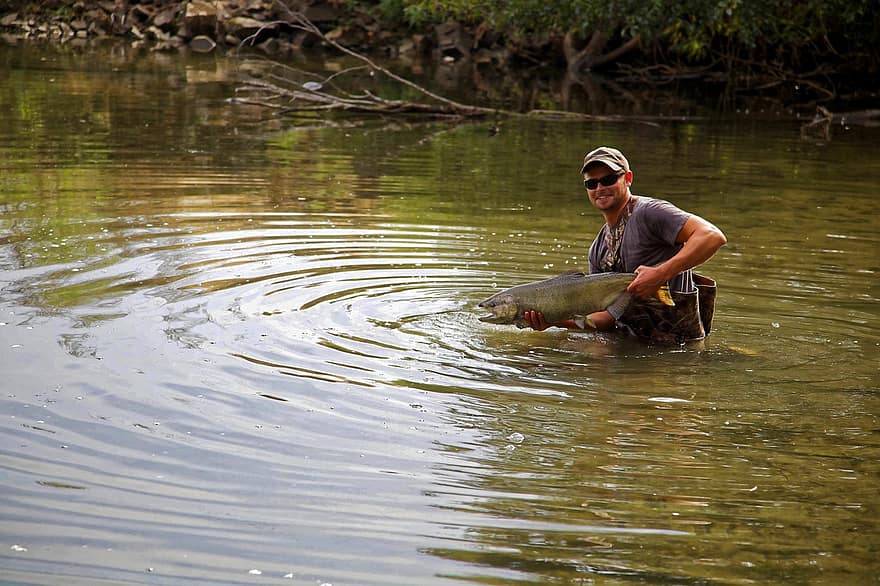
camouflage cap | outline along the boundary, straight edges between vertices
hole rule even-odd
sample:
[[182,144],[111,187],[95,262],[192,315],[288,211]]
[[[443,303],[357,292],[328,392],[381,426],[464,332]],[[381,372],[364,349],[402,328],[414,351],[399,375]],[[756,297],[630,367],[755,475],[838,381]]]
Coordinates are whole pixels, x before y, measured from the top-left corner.
[[593,150],[586,155],[582,167],[581,174],[585,173],[588,167],[594,164],[604,164],[614,171],[630,171],[629,164],[626,158],[618,149],[602,146]]

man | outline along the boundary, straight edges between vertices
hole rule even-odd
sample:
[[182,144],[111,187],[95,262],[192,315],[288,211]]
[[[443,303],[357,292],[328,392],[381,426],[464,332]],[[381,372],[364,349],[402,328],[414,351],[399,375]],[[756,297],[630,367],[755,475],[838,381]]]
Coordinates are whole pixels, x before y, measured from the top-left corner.
[[[596,330],[609,330],[616,327],[650,341],[680,343],[701,339],[709,332],[714,311],[715,282],[691,270],[710,259],[726,242],[726,237],[716,226],[698,216],[686,212],[666,201],[631,194],[633,175],[626,157],[618,150],[610,147],[599,147],[585,155],[581,171],[590,203],[604,215],[605,223],[589,249],[590,273],[609,272],[634,272],[637,276],[627,289],[637,297],[621,315],[613,315],[605,310],[589,315]],[[538,331],[553,326],[577,329],[573,321],[548,324],[540,312],[529,311],[524,315],[530,326]],[[649,300],[665,282],[669,284],[675,308]]]

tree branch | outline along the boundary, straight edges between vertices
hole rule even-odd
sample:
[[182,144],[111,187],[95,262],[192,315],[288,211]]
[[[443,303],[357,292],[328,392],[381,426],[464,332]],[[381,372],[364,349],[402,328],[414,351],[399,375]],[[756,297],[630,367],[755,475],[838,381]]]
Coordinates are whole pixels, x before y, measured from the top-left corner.
[[387,69],[377,64],[365,56],[352,50],[329,38],[315,25],[301,13],[293,11],[282,2],[276,0],[276,4],[280,6],[288,15],[290,19],[289,25],[316,35],[324,42],[332,46],[341,52],[360,60],[374,70],[397,82],[407,86],[438,102],[445,104],[463,115],[485,115],[495,113],[497,110],[462,104],[434,93],[405,78],[399,76]]

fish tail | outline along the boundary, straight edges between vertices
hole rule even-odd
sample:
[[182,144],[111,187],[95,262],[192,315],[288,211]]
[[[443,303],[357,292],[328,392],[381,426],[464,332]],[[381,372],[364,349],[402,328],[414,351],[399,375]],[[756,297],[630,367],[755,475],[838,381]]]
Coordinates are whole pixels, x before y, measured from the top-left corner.
[[667,282],[658,289],[658,290],[656,295],[661,302],[666,305],[671,306],[675,306],[675,303],[671,295],[671,291]]

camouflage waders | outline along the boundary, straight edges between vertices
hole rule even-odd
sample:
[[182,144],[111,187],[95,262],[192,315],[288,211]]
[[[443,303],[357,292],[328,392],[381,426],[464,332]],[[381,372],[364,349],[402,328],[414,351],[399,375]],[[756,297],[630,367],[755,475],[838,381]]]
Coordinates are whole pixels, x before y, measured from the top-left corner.
[[701,340],[710,333],[714,313],[716,293],[716,282],[710,278],[694,273],[693,278],[697,290],[689,293],[672,292],[675,307],[664,305],[655,300],[646,300],[638,299],[633,301],[618,321],[618,327],[646,341],[663,344],[680,344]]

